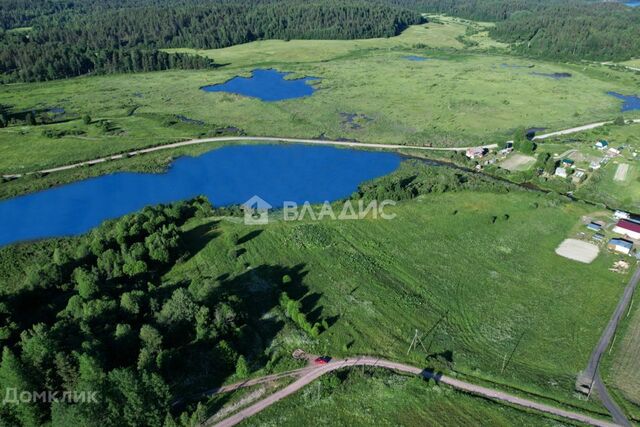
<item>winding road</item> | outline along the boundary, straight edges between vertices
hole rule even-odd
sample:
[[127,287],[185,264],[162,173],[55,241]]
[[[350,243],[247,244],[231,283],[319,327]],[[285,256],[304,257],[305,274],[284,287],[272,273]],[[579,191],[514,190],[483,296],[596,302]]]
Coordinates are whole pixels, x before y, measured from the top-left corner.
[[[255,136],[229,136],[227,137],[215,137],[182,141],[128,152],[70,164],[62,166],[18,174],[4,174],[3,178],[13,179],[38,173],[47,174],[88,166],[154,152],[171,149],[214,142],[238,142],[245,141],[268,142],[295,143],[362,148],[393,149],[411,149],[429,151],[465,151],[470,148],[485,148],[490,149],[497,148],[498,144],[491,144],[474,147],[436,147],[409,145],[365,143],[350,141],[341,141],[318,139],[308,139],[281,137]],[[535,136],[533,140],[541,140],[562,135],[566,135],[596,128],[613,123],[613,121],[604,121]],[[629,121],[635,123],[640,123],[639,119]]]
[[[205,422],[203,426],[228,427],[234,426],[251,416],[263,410],[284,398],[294,393],[323,375],[344,368],[360,366],[369,366],[388,369],[405,373],[422,376],[427,379],[433,379],[439,383],[445,384],[462,391],[487,398],[538,411],[590,425],[602,427],[613,427],[617,424],[578,413],[558,408],[485,387],[477,385],[413,366],[372,357],[359,357],[333,361],[325,365],[314,366],[278,375],[299,375],[299,379],[289,385],[267,397],[241,410],[235,414],[217,423],[212,418]],[[258,384],[267,376],[259,379],[236,384],[218,389],[219,392],[234,390],[242,387],[249,383]]]
[[87,161],[70,164],[63,166],[19,174],[2,175],[6,178],[19,178],[25,175],[29,175],[37,173],[46,174],[63,171],[85,166],[90,166],[112,160],[116,160],[159,151],[207,143],[218,142],[240,142],[245,141],[268,142],[293,143],[361,148],[394,149],[410,149],[434,151],[465,151],[470,148],[484,148],[489,149],[496,148],[498,144],[492,144],[475,147],[436,147],[394,144],[360,143],[361,142],[327,140],[321,139],[305,139],[281,137],[241,136],[230,136],[228,137],[216,137],[200,139],[195,139],[162,145],[152,147],[95,159]]

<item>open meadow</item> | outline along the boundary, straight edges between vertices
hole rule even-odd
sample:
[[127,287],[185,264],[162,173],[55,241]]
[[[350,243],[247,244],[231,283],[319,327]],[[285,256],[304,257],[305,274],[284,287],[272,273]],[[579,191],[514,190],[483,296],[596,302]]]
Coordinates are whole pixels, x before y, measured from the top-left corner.
[[[600,66],[559,64],[509,56],[506,50],[491,45],[481,25],[461,20],[441,20],[424,25],[411,27],[398,37],[355,41],[264,41],[196,53],[212,57],[223,66],[213,70],[176,71],[84,77],[40,83],[2,85],[0,99],[15,110],[64,109],[64,123],[32,126],[15,125],[0,130],[0,174],[20,173],[92,158],[133,148],[156,145],[199,136],[214,135],[221,129],[237,127],[249,135],[305,137],[347,138],[365,142],[396,143],[441,146],[462,146],[500,142],[510,138],[517,126],[560,128],[616,117],[622,103],[605,92],[636,93],[640,77],[628,72],[612,70]],[[286,78],[312,76],[320,79],[310,83],[318,90],[312,96],[276,102],[266,102],[233,94],[204,92],[199,87],[224,82],[238,75],[247,76],[256,68],[273,68],[294,73]],[[572,77],[559,79],[533,73],[570,73]],[[409,54],[427,57],[425,61],[408,61]],[[482,43],[462,43],[469,37],[479,38]],[[361,118],[356,124],[346,119],[351,115]],[[83,115],[90,115],[90,125],[83,122]],[[471,36],[465,35],[472,24]]]
[[640,309],[636,299],[630,309],[624,323],[621,327],[613,347],[613,353],[605,359],[606,373],[606,382],[628,413],[636,422],[640,421],[640,359],[638,355],[640,351]]
[[[374,355],[455,372],[475,382],[484,382],[593,409],[598,406],[576,398],[573,389],[576,376],[586,365],[587,360],[628,277],[608,270],[617,257],[602,251],[592,264],[582,264],[557,256],[554,251],[561,241],[581,230],[580,217],[590,211],[583,205],[549,200],[540,194],[518,191],[504,194],[473,192],[422,196],[394,207],[395,220],[370,219],[358,221],[273,221],[269,225],[250,227],[225,220],[199,220],[186,227],[194,254],[187,262],[175,266],[165,277],[169,282],[191,277],[241,277],[255,289],[279,282],[281,277],[269,272],[287,271],[294,281],[283,287],[298,297],[312,322],[326,320],[329,328],[315,341],[294,333],[279,333],[267,347],[268,357],[288,354],[296,348],[330,356]],[[406,354],[416,329],[424,344]],[[233,249],[235,240],[241,241],[239,249]]]

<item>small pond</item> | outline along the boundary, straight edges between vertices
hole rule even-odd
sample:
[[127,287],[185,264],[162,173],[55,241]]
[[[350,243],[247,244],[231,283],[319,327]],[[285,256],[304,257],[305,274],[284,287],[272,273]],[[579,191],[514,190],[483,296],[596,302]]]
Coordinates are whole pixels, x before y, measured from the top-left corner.
[[201,89],[207,92],[223,92],[236,94],[249,97],[257,98],[263,101],[271,102],[304,97],[312,95],[316,89],[309,82],[319,79],[312,77],[308,77],[296,79],[285,79],[285,77],[291,73],[278,71],[273,69],[257,69],[252,71],[251,77],[235,77],[223,83],[219,84],[204,86]]
[[531,75],[546,77],[556,79],[560,79],[569,78],[573,76],[571,75],[573,74],[561,72],[563,73],[550,73],[532,72]]
[[624,95],[619,93],[613,92],[608,92],[608,94],[617,98],[624,101],[620,111],[624,112],[629,111],[640,110],[640,97],[633,95]]
[[408,55],[410,56],[405,56],[402,58],[411,61],[418,61],[416,62],[426,61],[430,60],[430,58],[414,55]]
[[275,207],[282,207],[284,201],[320,203],[345,198],[352,194],[361,182],[391,173],[399,166],[401,159],[397,154],[385,152],[373,152],[324,146],[296,145],[235,145],[214,150],[196,157],[181,157],[174,162],[168,172],[159,174],[139,173],[117,173],[98,177],[6,200],[0,202],[0,245],[38,238],[81,234],[107,220],[139,210],[145,206],[182,200],[205,194],[215,206],[241,204],[256,194]]

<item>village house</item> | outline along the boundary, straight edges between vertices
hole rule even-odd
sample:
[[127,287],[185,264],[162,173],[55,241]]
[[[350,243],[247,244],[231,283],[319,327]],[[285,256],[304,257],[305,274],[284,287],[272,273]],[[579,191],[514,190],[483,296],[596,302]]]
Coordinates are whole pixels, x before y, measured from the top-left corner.
[[591,161],[589,167],[593,170],[595,170],[600,169],[601,165],[602,164],[598,161]]
[[466,150],[466,156],[471,159],[480,158],[482,158],[485,154],[485,149],[481,147],[473,147]]
[[565,178],[569,175],[567,175],[567,170],[563,167],[557,167],[555,171],[555,175],[560,177]]
[[607,248],[615,252],[623,254],[628,255],[630,254],[633,247],[633,243],[629,241],[622,239],[616,238],[612,238],[608,243]]
[[573,160],[566,158],[564,159],[562,159],[561,164],[565,167],[573,167],[575,162]]
[[634,240],[640,240],[640,224],[631,221],[627,219],[620,219],[612,231],[619,234],[626,236]]
[[601,230],[602,226],[602,225],[595,222],[590,222],[587,226],[588,229],[596,232]]
[[600,140],[596,142],[595,147],[596,148],[602,150],[608,148],[608,142],[605,140]]
[[572,178],[572,182],[575,184],[578,184],[584,180],[586,176],[586,174],[584,170],[578,169]]
[[614,215],[615,218],[618,219],[628,219],[630,218],[630,214],[627,212],[619,210],[615,210]]

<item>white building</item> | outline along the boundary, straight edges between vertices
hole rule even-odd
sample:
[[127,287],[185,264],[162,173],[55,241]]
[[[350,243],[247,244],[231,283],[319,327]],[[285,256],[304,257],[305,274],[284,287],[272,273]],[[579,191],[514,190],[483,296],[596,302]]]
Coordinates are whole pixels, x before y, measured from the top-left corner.
[[566,169],[562,167],[557,167],[555,171],[555,175],[560,177],[565,178],[568,176],[567,173]]
[[619,210],[616,210],[614,213],[614,217],[619,220],[622,219],[628,219],[630,218],[630,214],[627,212]]

